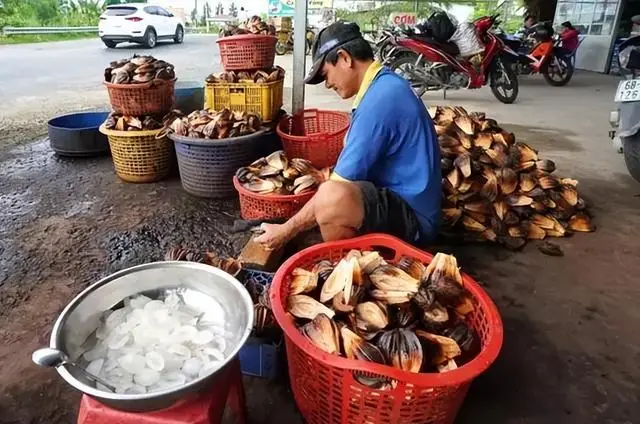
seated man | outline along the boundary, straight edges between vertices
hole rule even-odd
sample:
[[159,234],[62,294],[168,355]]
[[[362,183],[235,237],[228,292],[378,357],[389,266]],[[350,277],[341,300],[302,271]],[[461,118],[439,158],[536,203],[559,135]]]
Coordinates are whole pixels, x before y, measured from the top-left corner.
[[323,239],[329,241],[351,238],[360,234],[375,232],[389,233],[411,243],[426,241],[437,233],[442,192],[439,147],[433,124],[422,101],[416,96],[408,82],[375,61],[371,47],[363,38],[357,25],[338,21],[321,31],[313,47],[313,65],[305,81],[309,84],[318,84],[324,81],[327,88],[335,90],[341,97],[347,99],[355,96],[353,116],[344,147],[330,180],[322,183],[313,198],[293,217],[284,224],[262,224],[264,233],[255,240],[269,248],[277,249],[301,232],[319,226]]

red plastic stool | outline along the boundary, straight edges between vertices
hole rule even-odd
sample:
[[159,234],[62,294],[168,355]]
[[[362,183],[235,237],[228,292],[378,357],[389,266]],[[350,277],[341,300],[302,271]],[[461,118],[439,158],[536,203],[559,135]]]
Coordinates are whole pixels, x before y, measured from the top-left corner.
[[221,423],[226,405],[229,404],[236,416],[236,424],[246,424],[247,418],[245,396],[239,360],[235,359],[231,364],[226,375],[221,378],[218,385],[209,393],[203,393],[192,399],[181,401],[165,409],[149,412],[127,412],[114,409],[107,406],[86,395],[82,397],[77,423],[82,424],[216,424]]

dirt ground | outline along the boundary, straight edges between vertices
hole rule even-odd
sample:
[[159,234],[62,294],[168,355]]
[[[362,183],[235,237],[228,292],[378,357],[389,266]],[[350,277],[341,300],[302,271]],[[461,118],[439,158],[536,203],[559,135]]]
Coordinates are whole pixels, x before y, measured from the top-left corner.
[[[557,161],[560,174],[577,178],[598,226],[598,232],[559,240],[565,257],[543,256],[532,242],[519,254],[488,245],[442,244],[430,248],[454,253],[465,271],[479,279],[500,309],[505,326],[505,342],[498,361],[473,384],[456,423],[508,423],[627,424],[640,422],[640,340],[636,330],[640,320],[640,310],[636,304],[640,294],[637,277],[640,273],[640,243],[637,230],[640,226],[640,187],[606,156],[607,147],[599,147],[589,139],[590,124],[575,121],[563,127],[563,116],[544,122],[512,118],[497,108],[493,114],[515,131],[518,138],[541,150],[541,154]],[[213,248],[222,254],[235,255],[243,244],[243,236],[225,236],[237,213],[237,201],[215,201],[195,198],[182,191],[177,175],[161,183],[145,185],[125,184],[116,178],[109,158],[77,160],[55,157],[42,137],[42,126],[28,126],[4,119],[4,143],[0,143],[0,357],[0,424],[74,423],[80,397],[52,371],[38,368],[29,361],[32,351],[47,344],[49,332],[57,315],[73,296],[100,277],[129,266],[162,258],[166,249],[174,244]],[[245,382],[251,423],[301,422],[285,378],[269,381],[246,377]],[[488,110],[477,105],[473,110]]]

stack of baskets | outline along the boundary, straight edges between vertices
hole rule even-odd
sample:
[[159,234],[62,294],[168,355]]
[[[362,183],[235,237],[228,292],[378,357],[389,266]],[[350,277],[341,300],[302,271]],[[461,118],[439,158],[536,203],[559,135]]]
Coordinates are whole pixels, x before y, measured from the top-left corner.
[[[158,181],[166,177],[171,171],[175,162],[172,145],[169,139],[165,136],[158,138],[160,130],[120,131],[106,128],[104,124],[100,129],[108,138],[116,173],[124,181],[136,183],[146,183]],[[164,115],[172,110],[175,102],[175,95],[174,91],[176,79],[170,80],[154,79],[150,82],[139,84],[116,84],[109,82],[104,82],[109,95],[111,107],[114,113],[132,117],[153,116],[160,120]]]
[[[205,96],[205,108],[217,110],[227,108],[233,111],[254,113],[259,115],[264,122],[269,122],[276,119],[283,103],[283,91],[284,79],[279,81],[262,83],[246,82],[229,83],[225,82],[206,83]],[[245,71],[250,73],[257,70],[273,68],[274,63],[276,38],[268,35],[257,35],[247,34],[220,38],[217,42],[219,46],[222,64],[225,71]]]
[[[233,176],[237,169],[265,154],[262,147],[268,134],[263,130],[249,135],[224,139],[208,140],[171,134],[169,136],[175,143],[175,148],[182,185],[185,191],[195,196],[213,198],[226,198],[234,195]],[[219,111],[226,109],[236,112],[256,113],[265,123],[276,118],[283,102],[283,80],[267,83],[257,83],[244,81],[235,83],[224,82],[206,83],[204,101],[204,108]],[[225,37],[218,40],[221,59],[225,72],[234,71],[243,71],[250,72],[274,67],[276,37],[264,35],[241,35]]]

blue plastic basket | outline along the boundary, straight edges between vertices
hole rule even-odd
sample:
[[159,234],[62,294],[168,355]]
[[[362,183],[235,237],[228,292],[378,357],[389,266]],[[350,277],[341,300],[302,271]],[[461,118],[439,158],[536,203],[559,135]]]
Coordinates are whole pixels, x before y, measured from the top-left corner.
[[195,196],[213,198],[220,198],[231,197],[236,194],[233,184],[233,177],[238,168],[249,164],[261,157],[261,150],[260,146],[266,134],[264,130],[253,134],[239,137],[215,140],[207,140],[170,134],[169,138],[174,141],[182,185],[185,191]]
[[[274,378],[278,375],[280,367],[281,350],[282,342],[275,343],[256,337],[250,337],[245,344],[240,350],[239,355],[242,373],[246,375],[265,378]],[[266,286],[270,285],[274,275],[273,273],[244,269],[239,277],[243,284],[250,279]]]

